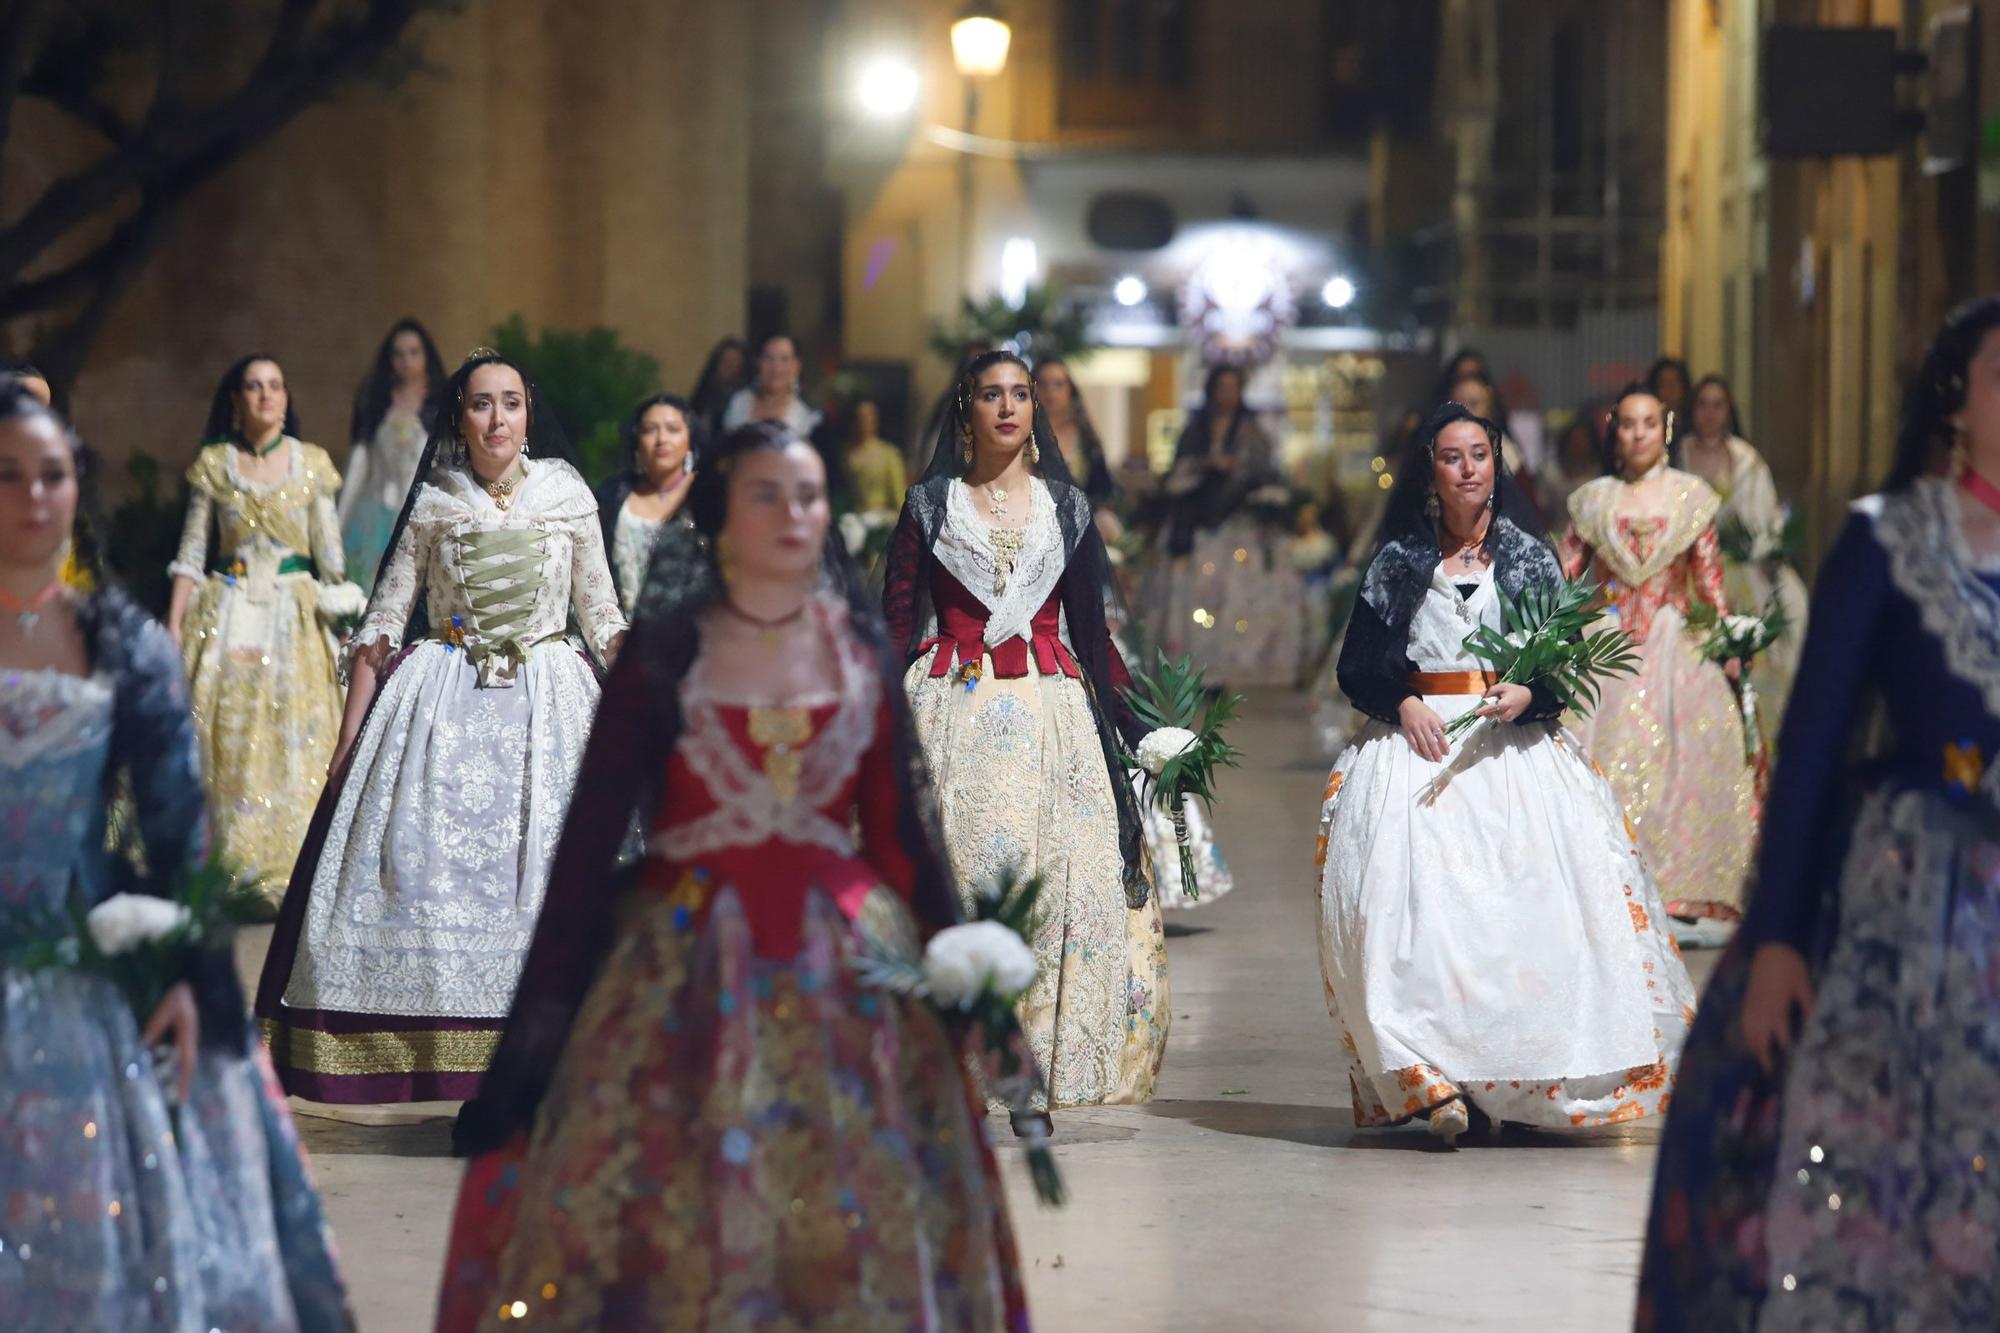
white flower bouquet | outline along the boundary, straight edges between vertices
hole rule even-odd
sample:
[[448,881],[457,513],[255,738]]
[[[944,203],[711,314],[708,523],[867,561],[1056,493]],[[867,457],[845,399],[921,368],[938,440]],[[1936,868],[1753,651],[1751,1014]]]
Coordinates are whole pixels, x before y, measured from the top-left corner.
[[[1775,591],[1760,615],[1737,613],[1721,614],[1711,605],[1697,602],[1686,617],[1690,631],[1700,636],[1699,648],[1705,658],[1717,662],[1737,661],[1746,665],[1790,632],[1791,624],[1782,602]],[[1762,751],[1762,738],[1758,723],[1758,692],[1748,673],[1743,671],[1731,684],[1738,701],[1743,728],[1746,762],[1755,763]]]
[[1137,672],[1124,698],[1137,718],[1151,729],[1125,761],[1129,767],[1145,775],[1151,790],[1150,798],[1172,818],[1178,846],[1183,894],[1199,899],[1196,869],[1186,821],[1185,800],[1194,795],[1213,808],[1216,802],[1214,783],[1218,769],[1238,764],[1239,753],[1222,734],[1242,703],[1242,696],[1214,694],[1188,657],[1171,663],[1162,652],[1158,657],[1158,673],[1150,677]]
[[344,581],[336,584],[322,584],[318,589],[316,607],[318,617],[327,628],[336,634],[348,633],[359,624],[367,609],[369,597],[357,584]]
[[843,543],[849,555],[862,567],[870,567],[885,556],[898,516],[894,511],[872,510],[863,512],[851,512],[840,515],[838,525]]
[[[1038,976],[1039,963],[1026,940],[1033,935],[1041,880],[1022,881],[1010,872],[973,895],[974,919],[937,931],[919,952],[914,939],[868,936],[856,965],[865,983],[926,1000],[951,1023],[978,1031],[991,1065],[990,1092],[1020,1114],[1030,1111],[1032,1095],[1041,1088],[1014,1005]],[[1065,1190],[1045,1136],[1038,1130],[1025,1138],[1030,1173],[1040,1200],[1052,1206],[1064,1203]]]

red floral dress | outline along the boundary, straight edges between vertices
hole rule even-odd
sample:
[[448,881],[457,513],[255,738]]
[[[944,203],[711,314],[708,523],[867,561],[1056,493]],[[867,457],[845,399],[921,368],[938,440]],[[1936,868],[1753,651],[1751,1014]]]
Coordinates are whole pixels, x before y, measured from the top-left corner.
[[898,838],[897,750],[886,692],[861,647],[850,642],[838,696],[810,706],[761,709],[725,701],[695,667],[682,692],[682,724],[647,837],[647,859],[620,909],[616,940],[577,1017],[530,1136],[472,1161],[460,1198],[438,1327],[486,1327],[523,1314],[544,1327],[1014,1329],[1027,1327],[1004,1200],[955,1045],[926,1005],[865,985],[854,964],[871,942],[915,941],[918,928],[906,905],[913,870]]

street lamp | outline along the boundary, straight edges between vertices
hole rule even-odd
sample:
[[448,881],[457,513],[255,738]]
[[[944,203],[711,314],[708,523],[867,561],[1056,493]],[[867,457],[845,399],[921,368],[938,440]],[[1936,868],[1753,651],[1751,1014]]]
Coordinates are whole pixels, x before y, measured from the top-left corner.
[[919,75],[907,62],[889,56],[872,60],[861,68],[857,79],[856,94],[862,109],[872,117],[889,118],[907,114],[915,105],[919,89]]
[[[968,138],[976,137],[980,81],[997,77],[1004,71],[1011,42],[1011,29],[997,4],[972,0],[959,11],[949,30],[954,63],[964,85],[964,131]],[[960,250],[962,281],[969,288],[972,276],[972,225],[974,190],[972,153],[964,150],[960,157]]]
[[1358,293],[1354,281],[1343,275],[1335,275],[1324,284],[1321,295],[1323,303],[1330,308],[1337,311],[1344,310],[1353,303]]
[[996,5],[975,3],[965,5],[951,25],[950,35],[955,65],[961,76],[970,79],[996,77],[1004,71],[1011,42],[1011,29]]

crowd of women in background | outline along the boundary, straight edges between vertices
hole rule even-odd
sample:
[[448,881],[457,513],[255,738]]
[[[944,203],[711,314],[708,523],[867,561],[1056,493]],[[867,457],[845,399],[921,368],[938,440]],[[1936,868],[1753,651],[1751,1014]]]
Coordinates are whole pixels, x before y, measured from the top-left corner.
[[[1162,910],[1179,904],[1176,837],[1125,765],[1144,731],[1125,702],[1132,658],[1184,653],[1218,686],[1290,685],[1323,660],[1337,754],[1320,809],[1316,880],[1322,981],[1358,1126],[1425,1120],[1443,1141],[1502,1122],[1568,1127],[1668,1115],[1639,1317],[1662,1327],[1821,1327],[1915,1309],[1942,1326],[2000,1316],[1985,1088],[2000,1080],[1988,1028],[2000,702],[2000,300],[1956,313],[1910,391],[1895,473],[1843,528],[1809,608],[1771,468],[1744,438],[1729,383],[1666,358],[1595,413],[1576,415],[1532,468],[1483,359],[1462,353],[1396,433],[1387,499],[1353,528],[1304,505],[1236,367],[1213,369],[1161,475],[1113,467],[1068,363],[995,351],[967,358],[939,409],[915,484],[870,398],[814,408],[790,337],[718,344],[691,395],[648,395],[623,420],[621,460],[593,494],[524,366],[481,348],[450,372],[420,324],[393,326],[355,400],[345,475],[303,433],[278,359],[247,354],[221,377],[196,457],[162,625],[106,581],[88,503],[89,454],[25,373],[0,388],[1,809],[28,834],[2,852],[1,1196],[50,1201],[0,1252],[0,1318],[133,1326],[344,1327],[351,1319],[282,1092],[328,1103],[468,1099],[455,1140],[472,1159],[455,1222],[440,1325],[559,1300],[561,1322],[844,1315],[1000,1329],[1026,1325],[1008,1218],[977,1120],[1000,1086],[956,1057],[957,1032],[856,965],[977,915],[992,886],[1031,877],[1042,893],[1018,1018],[1040,1082],[1011,1124],[1040,1143],[1061,1109],[1151,1098],[1173,1016]],[[227,954],[195,954],[145,1012],[60,952],[72,902],[162,892],[211,857],[239,871],[277,921],[251,1021]],[[1579,578],[1634,647],[1636,669],[1576,718],[1546,689],[1502,682],[1465,641],[1525,593]],[[1718,650],[1708,626],[1775,615],[1786,631],[1754,656]],[[1702,1012],[1672,939],[1727,944]],[[1228,868],[1197,810],[1192,831],[1205,899],[1228,891]],[[1843,761],[1866,732],[1877,757],[1851,782]]]

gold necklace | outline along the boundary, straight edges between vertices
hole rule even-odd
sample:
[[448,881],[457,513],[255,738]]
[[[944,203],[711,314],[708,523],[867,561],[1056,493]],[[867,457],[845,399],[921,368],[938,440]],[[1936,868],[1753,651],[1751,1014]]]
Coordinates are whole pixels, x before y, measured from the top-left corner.
[[990,482],[983,485],[989,500],[989,514],[994,517],[1006,517],[1008,512],[1009,491],[996,487]]
[[510,509],[512,501],[512,492],[516,489],[522,474],[517,460],[501,478],[490,482],[480,478],[480,483],[498,510],[504,513]]

